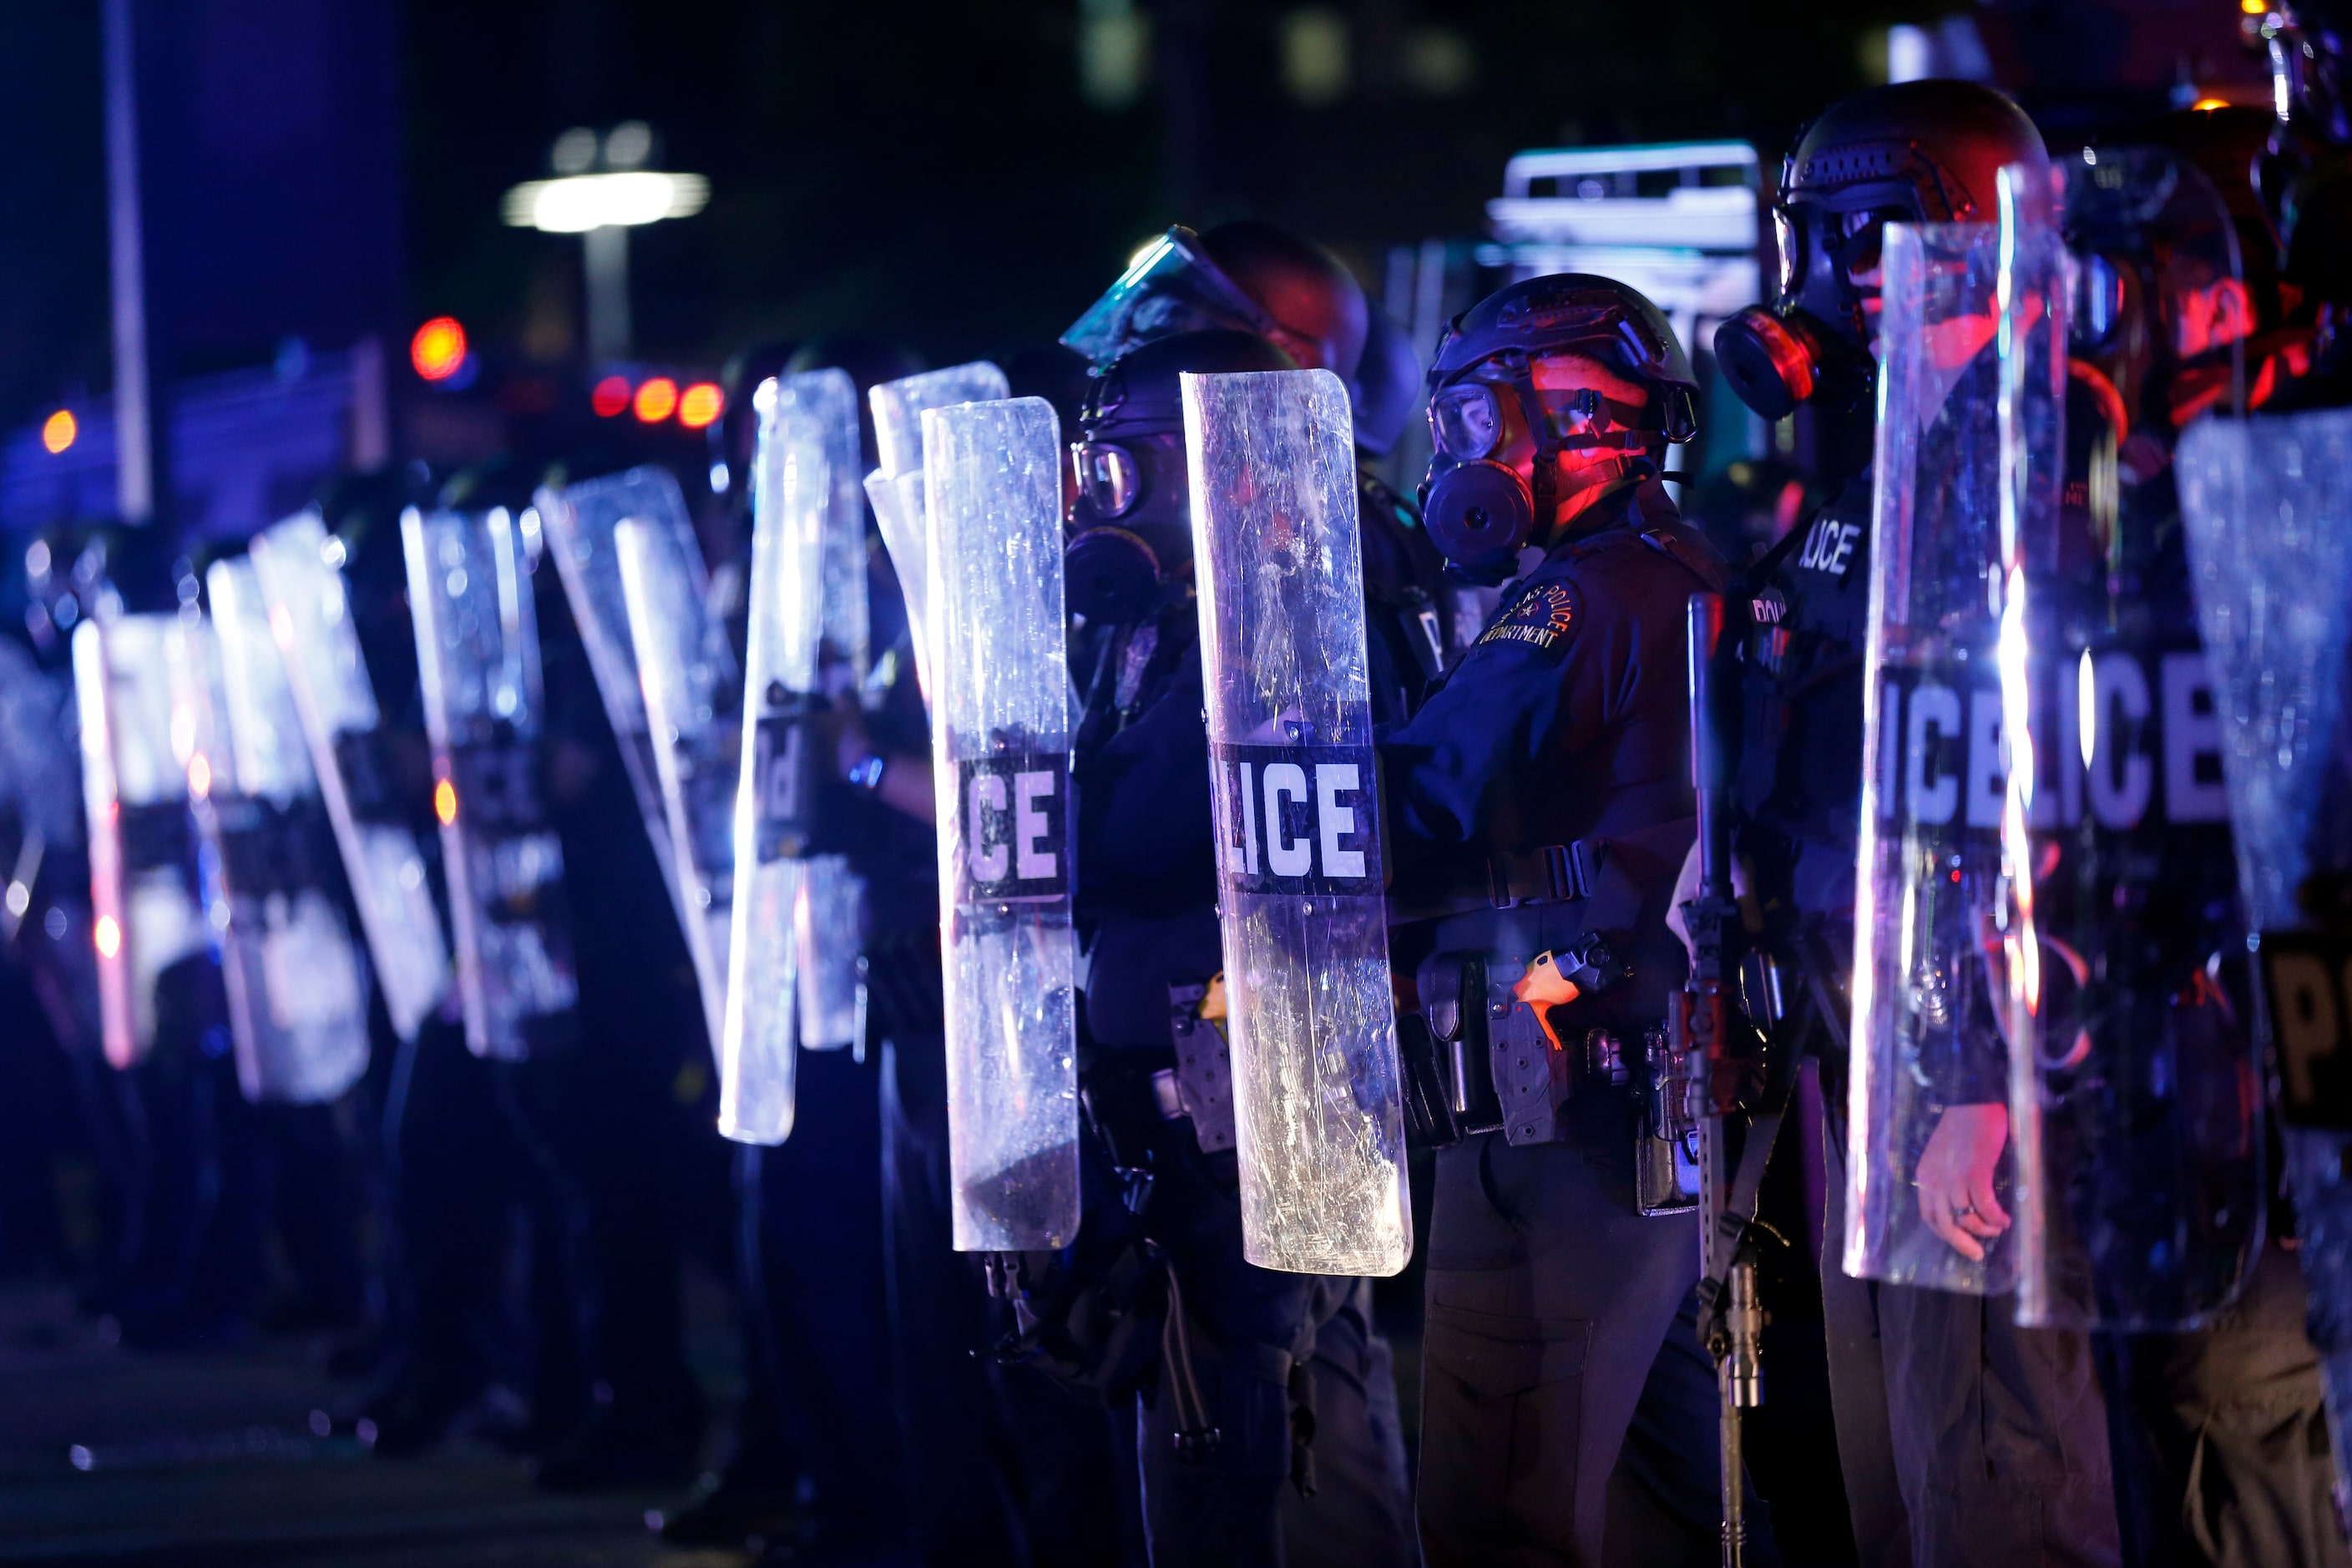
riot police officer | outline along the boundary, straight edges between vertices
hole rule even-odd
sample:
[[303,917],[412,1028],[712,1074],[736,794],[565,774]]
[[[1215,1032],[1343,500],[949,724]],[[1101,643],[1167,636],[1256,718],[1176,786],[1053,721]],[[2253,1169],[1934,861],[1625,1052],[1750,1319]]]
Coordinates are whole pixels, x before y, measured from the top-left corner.
[[[1751,607],[1742,679],[1746,715],[1735,797],[1744,820],[1738,845],[1759,908],[1811,972],[1796,1005],[1811,1009],[1832,1074],[1843,1056],[1844,997],[1852,949],[1872,492],[1867,463],[1885,224],[1994,221],[1998,171],[2011,163],[2046,170],[2047,155],[2032,121],[1999,92],[1973,83],[1931,79],[1872,89],[1831,107],[1806,130],[1786,161],[1780,210],[1785,248],[1778,301],[1739,313],[1717,334],[1717,360],[1748,405],[1776,421],[1810,404],[1822,447],[1842,469],[1824,485],[1833,499],[1748,571]],[[1868,1561],[1908,1551],[1915,1563],[2116,1562],[2105,1426],[2084,1335],[2016,1328],[2013,1300],[1853,1280],[1829,1258],[1822,1268],[1841,1453],[1861,1552]],[[2008,1226],[1993,1176],[2008,1137],[2005,1087],[1997,1072],[1948,1089],[1945,1110],[1919,1160],[1918,1202],[1927,1224],[1959,1256],[1976,1258]],[[1840,1160],[1844,1129],[1833,1126],[1825,1146]],[[1842,1199],[1843,1168],[1831,1172],[1832,1205]],[[1832,1212],[1824,1234],[1843,1236],[1843,1212]]]
[[[820,810],[865,887],[860,959],[871,1041],[878,1049],[883,1224],[888,1337],[902,1469],[920,1560],[936,1564],[1006,1564],[1010,1568],[1091,1568],[1121,1561],[1133,1531],[1108,1414],[1082,1404],[994,1353],[1011,1326],[976,1255],[955,1252],[936,805],[929,727],[917,648],[922,635],[887,551],[877,541],[867,563],[873,707],[845,697],[827,715],[832,773]],[[839,340],[804,349],[793,372],[830,363],[848,371],[858,387],[865,461],[875,463],[877,440],[866,392],[922,369],[910,351],[871,340]]]
[[1405,711],[1417,705],[1454,645],[1458,590],[1443,582],[1443,559],[1428,539],[1417,506],[1381,479],[1374,466],[1390,453],[1412,411],[1421,371],[1403,332],[1363,290],[1343,262],[1324,247],[1259,219],[1223,223],[1198,235],[1175,227],[1159,242],[1159,259],[1121,278],[1063,337],[1064,344],[1094,356],[1097,374],[1121,354],[1175,331],[1244,331],[1274,344],[1299,369],[1328,370],[1340,378],[1348,391],[1358,451],[1359,506],[1367,601],[1369,677],[1381,700]]
[[[1289,371],[1293,361],[1263,337],[1221,330],[1164,337],[1117,360],[1093,386],[1073,449],[1076,480],[1066,590],[1076,622],[1070,661],[1086,700],[1074,756],[1079,876],[1076,913],[1088,956],[1080,1077],[1093,1132],[1119,1180],[1089,1193],[1088,1231],[1131,1237],[1132,1255],[1166,1285],[1158,1353],[1101,1390],[1129,1407],[1154,1563],[1409,1563],[1402,1447],[1386,1347],[1370,1330],[1367,1281],[1265,1270],[1244,1260],[1231,1098],[1188,1092],[1202,1055],[1176,1050],[1178,1035],[1204,1042],[1219,1026],[1220,939],[1180,374]],[[1082,1257],[1102,1246],[1082,1236]]]
[[[2345,1563],[2349,1554],[2336,1509],[2326,1503],[2335,1482],[2320,1358],[2305,1329],[2312,1307],[2297,1261],[2296,1217],[2285,1194],[2284,1151],[2273,1119],[2267,1151],[2275,1184],[2265,1245],[2239,1297],[2196,1331],[2103,1335],[2099,1346],[2114,1433],[2116,1504],[2128,1557],[2165,1564]],[[2342,338],[2345,174],[2341,149],[2295,148],[2311,163],[2292,181],[2249,178],[2259,168],[2272,172],[2276,117],[2267,110],[2239,108],[2173,113],[2116,140],[2173,148],[2210,175],[2235,226],[2249,310],[2242,344],[2246,408],[2282,412],[2342,405],[2346,400]],[[2296,64],[2298,47],[2273,56],[2293,125],[2305,133],[2336,121],[2319,73]],[[2189,413],[2173,397],[2174,416],[2152,419],[2142,446],[2159,445],[2167,458]],[[2296,23],[2332,62],[2338,33],[2308,6],[2296,6]],[[2170,556],[2168,589],[2186,589],[2180,559]],[[2149,348],[2168,360],[2177,346],[2154,334]],[[2224,973],[2242,998],[2242,981],[2232,963]],[[2187,381],[2168,363],[2162,384]],[[2252,1023],[2241,999],[2237,1019]]]
[[1601,1561],[1611,1481],[1639,1406],[1652,1489],[1682,1503],[1681,1551],[1715,1540],[1712,1375],[1688,1317],[1698,1258],[1693,1220],[1639,1212],[1633,1102],[1624,1073],[1683,973],[1683,958],[1663,922],[1675,870],[1692,837],[1684,630],[1689,595],[1721,584],[1721,565],[1702,535],[1682,522],[1658,478],[1666,447],[1696,435],[1696,380],[1668,322],[1640,292],[1607,279],[1570,273],[1514,283],[1453,321],[1429,374],[1434,453],[1423,500],[1432,539],[1471,582],[1503,584],[1498,611],[1416,715],[1383,744],[1392,877],[1391,951],[1448,1062],[1459,1138],[1439,1151],[1429,1238],[1419,1509],[1422,1546],[1431,1564]]

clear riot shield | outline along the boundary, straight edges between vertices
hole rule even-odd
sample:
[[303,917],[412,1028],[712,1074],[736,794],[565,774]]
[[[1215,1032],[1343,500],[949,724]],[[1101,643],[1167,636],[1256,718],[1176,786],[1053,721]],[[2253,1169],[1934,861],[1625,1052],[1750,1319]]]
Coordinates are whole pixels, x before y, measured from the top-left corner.
[[96,1050],[103,1037],[86,861],[82,783],[77,753],[58,742],[74,729],[72,682],[40,669],[20,644],[0,640],[0,952],[14,953],[61,1047],[74,1056]]
[[[2006,974],[2000,959],[2010,897],[2001,834],[2008,784],[2000,731],[2001,559],[1996,336],[1997,225],[1887,225],[1885,235],[1870,596],[1864,672],[1864,752],[1855,921],[1845,1268],[1857,1277],[1976,1293],[2006,1293],[2016,1282],[2015,1232],[2000,1222],[2014,1202],[2014,1145],[2007,1137]],[[2000,1147],[1988,1184],[1973,1181],[1989,1143]]]
[[[772,697],[772,682],[812,700],[834,701],[864,691],[868,660],[866,537],[855,387],[843,372],[821,371],[780,381],[774,401],[762,414],[758,520],[754,540],[754,581],[759,582],[760,532],[772,531],[778,549],[766,583],[772,595],[754,608],[754,617],[775,615],[765,645],[778,661],[758,682]],[[814,855],[804,861],[792,922],[796,944],[800,1042],[811,1049],[848,1047],[862,1033],[863,1009],[856,962],[864,887],[843,855]]]
[[928,698],[933,690],[930,602],[933,574],[928,554],[922,416],[926,410],[967,403],[1003,400],[1011,395],[1003,371],[982,360],[875,385],[868,394],[881,467],[864,482],[905,598],[918,665],[919,683]]
[[184,729],[193,802],[215,879],[211,894],[227,912],[220,932],[221,961],[242,1091],[254,1102],[321,1103],[338,1098],[365,1070],[368,1056],[366,972],[341,904],[334,842],[255,568],[248,558],[216,561],[206,573],[209,621],[183,620],[173,671],[192,722]]
[[736,900],[720,1063],[720,1130],[731,1139],[780,1142],[792,1124],[794,1036],[812,1049],[847,1047],[863,1030],[857,963],[863,888],[843,856],[810,854],[817,763],[810,721],[822,705],[862,686],[866,651],[865,546],[856,390],[845,372],[823,370],[765,384],[760,390],[743,733],[735,823]]
[[689,514],[674,476],[650,464],[619,474],[538,492],[537,510],[663,876],[700,977],[704,965],[698,904],[677,858],[661,789],[660,770],[646,710],[636,651],[632,641],[616,534],[621,521],[632,517],[680,536],[694,573],[698,598],[707,598]]
[[72,647],[91,870],[92,942],[98,960],[102,1040],[107,1059],[123,1069],[141,1060],[153,1043],[156,1025],[155,982],[164,969],[210,944],[212,933],[197,902],[187,774],[174,755],[173,692],[167,644],[178,618],[165,614],[88,619],[74,630]]
[[577,996],[560,840],[547,816],[539,786],[543,707],[531,577],[521,529],[503,508],[482,514],[404,512],[403,538],[426,727],[435,752],[435,810],[440,830],[467,1045],[478,1057],[514,1061],[559,1048],[570,1041]]
[[2237,420],[2205,419],[2184,433],[2176,461],[2195,594],[2211,674],[2245,913],[2255,933],[2253,999],[2273,1049],[2289,1187],[2295,1203],[2300,1259],[2312,1300],[2306,1321],[2325,1373],[2340,1496],[2352,1492],[2352,408]]
[[709,1037],[715,1053],[722,1036],[734,889],[733,805],[740,768],[742,682],[727,634],[711,609],[699,544],[690,531],[629,515],[614,530],[628,626],[671,850],[686,890],[688,945],[696,969]]
[[2016,790],[2009,865],[2032,868],[2009,946],[2011,1120],[2018,1153],[2019,1321],[2034,1326],[2179,1331],[2197,1327],[2234,1299],[2260,1254],[2267,1204],[2260,1070],[2243,981],[2244,940],[2212,688],[2191,599],[2169,452],[2180,392],[2201,377],[2225,396],[2244,311],[2231,221],[2219,194],[2200,173],[2161,150],[2106,147],[2062,163],[2056,191],[2003,185],[2001,464],[2015,531],[2008,549],[2003,721]]
[[934,565],[933,757],[937,789],[954,1243],[960,1251],[1047,1251],[1071,1242],[1080,1216],[1073,960],[1068,684],[1063,589],[1059,427],[1049,404],[1028,398],[930,408],[922,417],[929,560]]
[[255,537],[249,548],[323,803],[335,835],[391,1023],[399,1037],[410,1040],[451,983],[448,952],[422,856],[404,803],[394,795],[390,764],[382,753],[381,715],[353,626],[341,567],[342,549],[315,512],[292,516]]
[[1403,1268],[1412,1247],[1396,1025],[1389,963],[1351,424],[1344,384],[1326,371],[1182,377],[1210,752],[1219,836],[1220,901],[1245,1255],[1259,1267],[1301,1272],[1387,1276]]

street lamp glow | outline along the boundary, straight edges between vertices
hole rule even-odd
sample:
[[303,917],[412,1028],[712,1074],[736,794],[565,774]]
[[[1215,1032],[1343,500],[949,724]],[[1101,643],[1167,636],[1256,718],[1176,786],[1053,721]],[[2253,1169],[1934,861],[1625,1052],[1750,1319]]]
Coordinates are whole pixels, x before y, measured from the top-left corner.
[[550,233],[584,233],[597,228],[635,226],[670,218],[688,216],[701,210],[708,201],[709,183],[703,175],[634,171],[575,175],[521,184],[508,191],[503,203],[503,219],[509,226],[529,227]]

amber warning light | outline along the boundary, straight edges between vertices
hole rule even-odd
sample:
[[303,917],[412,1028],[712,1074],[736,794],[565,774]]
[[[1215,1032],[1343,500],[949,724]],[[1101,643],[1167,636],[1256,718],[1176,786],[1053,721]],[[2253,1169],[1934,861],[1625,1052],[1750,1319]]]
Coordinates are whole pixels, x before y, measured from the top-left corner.
[[650,425],[667,419],[677,405],[678,393],[676,383],[669,378],[657,376],[644,383],[635,389],[635,412],[638,420]]
[[717,384],[704,382],[688,385],[680,395],[677,409],[677,417],[680,424],[689,429],[704,428],[717,421],[724,411],[724,393]]
[[446,778],[436,783],[433,797],[434,809],[437,819],[444,826],[455,825],[457,817],[457,797],[453,784]]

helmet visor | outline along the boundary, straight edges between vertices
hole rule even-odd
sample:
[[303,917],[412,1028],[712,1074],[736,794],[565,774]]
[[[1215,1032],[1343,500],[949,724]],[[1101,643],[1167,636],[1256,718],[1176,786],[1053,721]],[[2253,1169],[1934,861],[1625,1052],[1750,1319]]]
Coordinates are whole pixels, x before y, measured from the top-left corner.
[[1139,251],[1121,276],[1058,340],[1101,368],[1145,343],[1194,330],[1234,329],[1268,337],[1278,324],[1198,248],[1196,235],[1178,225]]
[[1662,435],[1675,443],[1691,438],[1688,402],[1679,387],[1655,386],[1647,402],[1637,404],[1612,398],[1592,387],[1538,389],[1529,384],[1474,380],[1442,387],[1431,399],[1429,415],[1433,444],[1444,457],[1462,463],[1491,457],[1509,442],[1515,425],[1509,411],[1516,406],[1524,421],[1530,414],[1542,421],[1551,447],[1560,449],[1643,445]]

